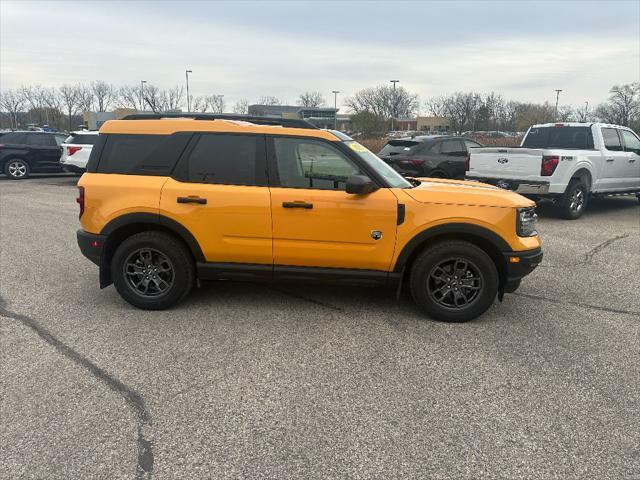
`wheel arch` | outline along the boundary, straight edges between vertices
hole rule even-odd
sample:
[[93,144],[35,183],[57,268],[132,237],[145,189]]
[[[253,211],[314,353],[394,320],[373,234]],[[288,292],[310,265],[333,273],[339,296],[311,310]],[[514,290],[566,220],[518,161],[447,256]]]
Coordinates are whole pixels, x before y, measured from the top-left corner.
[[160,231],[171,235],[183,243],[191,253],[195,262],[205,261],[205,257],[199,244],[187,228],[178,222],[162,215],[147,213],[130,213],[116,218],[107,223],[100,232],[106,239],[104,244],[100,261],[100,287],[104,288],[112,283],[111,272],[111,262],[114,252],[123,241],[133,235],[146,231]]
[[592,173],[588,167],[584,165],[582,165],[572,174],[571,179],[579,179],[585,182],[587,186],[589,191],[591,191],[593,185],[592,180],[593,182],[593,177]]
[[482,249],[493,261],[497,268],[500,280],[500,289],[505,285],[507,274],[507,267],[505,257],[503,253],[513,251],[509,245],[501,236],[490,230],[476,225],[463,223],[454,223],[431,227],[415,235],[403,248],[399,255],[394,268],[394,273],[409,272],[417,256],[427,248],[438,243],[451,240],[462,240],[470,243]]

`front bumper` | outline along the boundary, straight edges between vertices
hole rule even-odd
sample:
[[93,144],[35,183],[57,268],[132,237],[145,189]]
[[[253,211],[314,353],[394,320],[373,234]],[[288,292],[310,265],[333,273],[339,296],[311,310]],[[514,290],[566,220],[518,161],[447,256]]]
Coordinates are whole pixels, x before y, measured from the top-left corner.
[[507,252],[503,253],[507,267],[506,270],[506,284],[513,284],[517,283],[523,278],[532,272],[541,262],[543,257],[543,253],[541,248],[536,248],[536,249],[519,252]]
[[77,239],[78,245],[83,255],[99,267],[101,264],[102,253],[106,237],[107,236],[86,232],[80,228],[77,232]]

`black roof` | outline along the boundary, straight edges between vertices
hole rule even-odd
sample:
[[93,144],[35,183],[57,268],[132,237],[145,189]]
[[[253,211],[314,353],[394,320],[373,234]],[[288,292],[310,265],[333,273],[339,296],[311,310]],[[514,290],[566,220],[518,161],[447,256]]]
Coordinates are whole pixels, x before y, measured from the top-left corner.
[[166,118],[189,118],[197,120],[229,120],[249,122],[260,125],[273,125],[291,128],[318,129],[314,124],[301,119],[292,119],[265,117],[236,114],[191,113],[138,113],[125,116],[122,120],[150,120]]

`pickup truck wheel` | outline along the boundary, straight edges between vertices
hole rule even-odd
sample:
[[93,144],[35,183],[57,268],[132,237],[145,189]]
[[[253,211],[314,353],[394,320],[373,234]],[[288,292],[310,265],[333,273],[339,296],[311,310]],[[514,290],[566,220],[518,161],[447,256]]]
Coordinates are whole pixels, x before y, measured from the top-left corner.
[[559,204],[560,212],[563,218],[572,220],[580,217],[586,208],[589,196],[589,189],[582,179],[572,179],[569,184]]
[[192,288],[195,276],[193,262],[191,254],[183,244],[172,236],[159,232],[142,232],[126,239],[116,250],[112,260],[111,270],[115,287],[118,292],[127,302],[136,307],[148,310],[159,310],[168,308],[184,299]]
[[426,314],[435,319],[447,322],[464,322],[472,320],[484,313],[492,304],[497,295],[499,280],[497,269],[493,261],[483,250],[472,244],[462,241],[452,241],[445,243],[440,243],[425,250],[416,260],[411,268],[410,285],[413,298]]
[[30,173],[30,168],[29,164],[25,161],[21,159],[17,158],[13,158],[6,161],[4,168],[4,172],[7,177],[14,180],[20,180],[28,178]]

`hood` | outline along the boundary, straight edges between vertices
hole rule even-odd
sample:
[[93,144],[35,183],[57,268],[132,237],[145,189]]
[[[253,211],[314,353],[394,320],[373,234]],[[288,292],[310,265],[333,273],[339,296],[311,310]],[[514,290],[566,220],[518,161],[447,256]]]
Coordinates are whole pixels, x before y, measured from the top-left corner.
[[490,185],[477,182],[442,179],[420,178],[421,184],[414,188],[403,191],[417,201],[423,203],[431,203],[499,207],[503,208],[526,207],[535,206],[534,202],[514,192],[498,188]]

